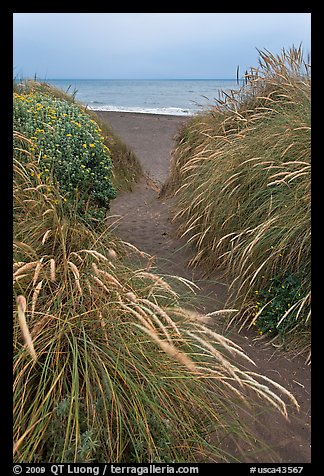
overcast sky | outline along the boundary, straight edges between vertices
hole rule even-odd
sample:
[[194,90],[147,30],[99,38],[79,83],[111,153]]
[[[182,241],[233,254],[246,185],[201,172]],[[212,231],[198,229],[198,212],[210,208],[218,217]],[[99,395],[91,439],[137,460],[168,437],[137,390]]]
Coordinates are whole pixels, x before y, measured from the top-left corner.
[[110,79],[198,78],[235,78],[237,65],[243,74],[245,69],[257,66],[258,54],[256,49],[267,49],[276,54],[284,47],[287,49],[293,45],[298,46],[302,42],[305,54],[310,53],[310,28],[311,17],[310,13],[14,13],[14,75],[44,79]]

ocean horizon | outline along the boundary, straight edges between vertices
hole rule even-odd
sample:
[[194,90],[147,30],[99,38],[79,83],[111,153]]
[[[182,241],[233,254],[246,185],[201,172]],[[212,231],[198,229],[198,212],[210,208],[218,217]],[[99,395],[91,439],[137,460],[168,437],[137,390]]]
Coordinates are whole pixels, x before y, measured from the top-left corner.
[[46,82],[70,94],[75,94],[75,98],[84,105],[93,110],[176,115],[192,115],[212,107],[222,95],[222,91],[228,92],[239,89],[243,83],[243,80],[229,79],[45,79]]

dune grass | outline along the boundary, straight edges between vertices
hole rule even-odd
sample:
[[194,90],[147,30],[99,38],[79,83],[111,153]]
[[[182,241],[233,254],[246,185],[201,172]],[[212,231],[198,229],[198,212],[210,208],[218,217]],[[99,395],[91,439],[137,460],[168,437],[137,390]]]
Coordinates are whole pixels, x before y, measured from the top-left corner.
[[257,325],[260,335],[274,336],[278,344],[310,355],[310,216],[311,194],[310,171],[310,109],[311,93],[310,65],[304,61],[302,48],[292,48],[276,56],[267,51],[260,51],[259,66],[246,75],[247,84],[237,92],[229,93],[211,109],[194,117],[179,134],[177,147],[174,149],[170,176],[162,191],[175,197],[174,219],[178,224],[179,234],[196,246],[191,265],[203,264],[208,271],[216,267],[225,270],[231,282],[232,302],[242,310],[233,318],[243,325]]
[[[234,446],[247,448],[252,452],[266,444],[254,440],[248,424],[242,418],[242,408],[248,414],[253,406],[253,399],[263,406],[268,405],[287,417],[287,409],[299,406],[292,395],[279,385],[256,373],[253,364],[238,345],[212,331],[202,323],[200,316],[179,307],[178,296],[169,283],[152,269],[150,257],[114,237],[108,228],[92,229],[80,221],[73,202],[65,202],[56,185],[43,182],[36,161],[26,152],[28,160],[20,161],[25,138],[19,133],[21,146],[14,160],[14,254],[13,273],[15,305],[14,320],[14,387],[13,391],[14,415],[14,462],[147,462],[240,461],[240,456],[229,454],[221,443],[226,439],[232,441]],[[136,268],[124,263],[134,253],[139,253],[147,266]],[[245,370],[249,364],[253,370]]]

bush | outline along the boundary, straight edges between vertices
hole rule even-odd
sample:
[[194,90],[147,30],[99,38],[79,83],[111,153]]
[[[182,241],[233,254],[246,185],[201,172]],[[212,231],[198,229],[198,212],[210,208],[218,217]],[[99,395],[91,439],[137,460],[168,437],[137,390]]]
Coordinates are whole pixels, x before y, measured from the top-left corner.
[[143,174],[140,163],[134,152],[127,146],[120,137],[116,135],[110,125],[101,115],[100,111],[91,110],[84,106],[76,100],[77,90],[69,92],[70,87],[66,92],[48,83],[31,80],[26,80],[22,82],[14,81],[14,91],[20,95],[33,94],[42,94],[54,98],[63,100],[78,106],[83,113],[88,115],[99,127],[100,133],[103,137],[103,143],[108,147],[113,165],[113,169],[112,182],[117,191],[131,191],[133,186]]
[[[108,148],[104,144],[100,129],[96,122],[81,110],[76,104],[38,92],[32,92],[25,94],[14,93],[14,129],[23,134],[32,142],[28,149],[34,156],[38,163],[41,176],[50,183],[55,179],[58,183],[61,191],[67,200],[77,201],[78,205],[77,212],[87,221],[91,223],[104,218],[111,199],[115,198],[116,193],[112,183],[112,164]],[[15,146],[19,145],[16,140]]]
[[284,340],[286,334],[290,333],[295,331],[296,326],[302,327],[302,323],[307,331],[308,309],[310,304],[302,298],[303,292],[302,282],[299,276],[295,274],[290,274],[280,279],[275,277],[270,279],[268,283],[268,289],[261,287],[260,291],[255,290],[256,302],[252,307],[253,324],[256,325],[260,335],[268,334],[274,336],[281,334]]

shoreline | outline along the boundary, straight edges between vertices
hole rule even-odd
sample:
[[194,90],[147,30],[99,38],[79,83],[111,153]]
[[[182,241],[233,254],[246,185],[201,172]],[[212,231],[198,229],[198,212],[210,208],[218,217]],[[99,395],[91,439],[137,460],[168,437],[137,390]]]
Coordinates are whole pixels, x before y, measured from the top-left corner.
[[152,113],[145,112],[123,111],[111,111],[95,109],[88,109],[91,111],[95,113],[99,113],[101,115],[106,115],[106,114],[114,116],[125,116],[123,115],[138,117],[136,118],[145,117],[151,117],[168,118],[170,119],[175,118],[188,119],[188,120],[192,118],[196,115],[195,113],[188,115],[190,114],[174,114]]

